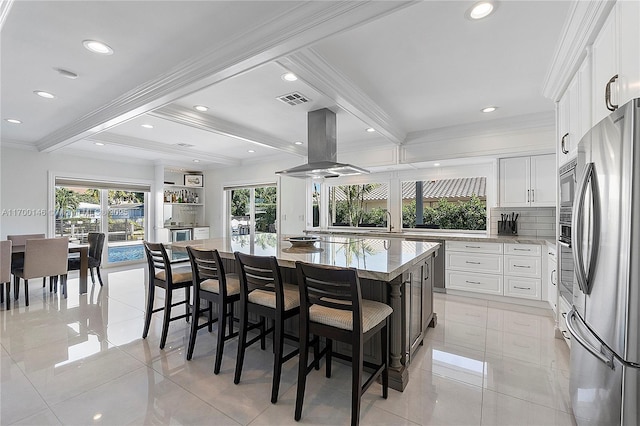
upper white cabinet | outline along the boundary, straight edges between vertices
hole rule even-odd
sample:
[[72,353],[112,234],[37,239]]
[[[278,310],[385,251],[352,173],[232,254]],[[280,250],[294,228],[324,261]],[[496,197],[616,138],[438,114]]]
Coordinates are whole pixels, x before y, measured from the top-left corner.
[[539,156],[507,158],[499,160],[500,175],[499,180],[499,202],[501,207],[555,207],[556,193],[556,162],[553,154]]
[[619,106],[640,95],[640,27],[637,23],[640,19],[640,2],[634,1],[618,1],[610,13],[592,46],[592,67],[593,71],[592,80],[593,99],[592,104],[592,125],[596,124]]

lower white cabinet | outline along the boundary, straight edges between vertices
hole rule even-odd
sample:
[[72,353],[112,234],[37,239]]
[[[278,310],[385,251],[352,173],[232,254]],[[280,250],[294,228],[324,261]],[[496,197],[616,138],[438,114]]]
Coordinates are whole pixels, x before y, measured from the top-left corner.
[[468,243],[457,241],[446,241],[446,288],[482,293],[537,300],[542,300],[542,267],[541,246],[536,244],[488,243]]
[[557,282],[558,277],[557,270],[556,250],[553,248],[549,248],[547,258],[547,272],[546,276],[545,281],[547,288],[547,299],[555,314],[557,314],[558,310],[557,305],[558,301]]

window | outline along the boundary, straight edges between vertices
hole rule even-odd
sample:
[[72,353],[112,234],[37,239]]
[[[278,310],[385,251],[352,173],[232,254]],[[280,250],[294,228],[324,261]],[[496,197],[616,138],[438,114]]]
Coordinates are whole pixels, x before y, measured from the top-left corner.
[[331,226],[370,227],[387,227],[388,191],[388,183],[366,183],[364,184],[329,186],[329,222]]
[[146,234],[147,212],[148,186],[141,185],[103,182],[55,177],[54,204],[55,208],[54,231],[56,236],[68,236],[72,242],[87,243],[88,232],[101,232],[106,234],[105,262],[115,263],[139,261],[144,259],[144,250],[142,244]]
[[277,233],[277,186],[273,185],[262,185],[260,186],[249,186],[233,188],[225,188],[229,207],[228,216],[228,221],[230,229],[230,235],[244,235],[266,233]]
[[[404,229],[411,228],[448,229],[465,230],[486,230],[486,177],[473,177],[469,178],[460,178],[418,181],[402,181],[402,225]],[[416,202],[417,197],[420,201]]]

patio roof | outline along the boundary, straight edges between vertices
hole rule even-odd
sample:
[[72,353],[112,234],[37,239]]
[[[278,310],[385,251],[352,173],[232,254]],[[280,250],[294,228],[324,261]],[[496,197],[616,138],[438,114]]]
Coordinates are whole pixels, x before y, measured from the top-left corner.
[[[437,200],[441,198],[470,198],[473,194],[484,199],[486,196],[486,177],[472,177],[470,178],[460,178],[433,180],[423,182],[423,199],[428,200]],[[388,185],[382,184],[363,196],[365,201],[381,201],[388,199]],[[415,182],[402,182],[402,199],[415,199],[416,189]],[[346,195],[339,187],[335,187],[335,193],[337,201],[346,201]]]

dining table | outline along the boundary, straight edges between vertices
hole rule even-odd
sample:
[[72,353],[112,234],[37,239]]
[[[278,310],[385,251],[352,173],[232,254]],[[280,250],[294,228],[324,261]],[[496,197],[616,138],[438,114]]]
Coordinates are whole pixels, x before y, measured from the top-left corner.
[[[89,257],[89,245],[87,244],[74,243],[70,242],[68,246],[68,253],[80,253],[79,286],[79,294],[83,294],[87,293],[88,273],[89,265],[88,261]],[[17,245],[12,247],[12,260],[16,257],[24,256],[26,245]]]

